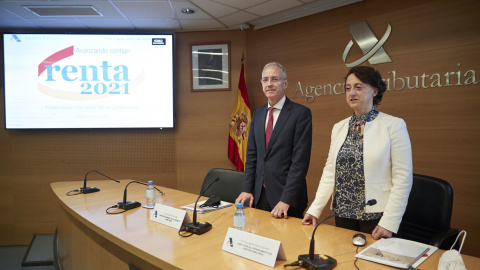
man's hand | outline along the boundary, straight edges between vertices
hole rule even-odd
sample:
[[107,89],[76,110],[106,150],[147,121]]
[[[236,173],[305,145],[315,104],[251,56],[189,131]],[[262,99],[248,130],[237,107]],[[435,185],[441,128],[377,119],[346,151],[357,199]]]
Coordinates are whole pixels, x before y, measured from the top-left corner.
[[372,238],[376,240],[380,239],[381,238],[388,238],[392,236],[392,232],[378,225],[377,225],[375,229],[373,230],[372,234]]
[[244,202],[249,200],[250,201],[250,205],[248,206],[252,207],[254,199],[253,195],[252,193],[242,192],[238,197],[235,202],[236,203],[240,203],[244,204]]
[[316,226],[317,224],[317,218],[314,216],[307,213],[307,215],[306,213],[302,221],[303,226],[304,225],[311,225]]
[[276,218],[282,218],[282,213],[284,218],[288,218],[287,214],[289,207],[289,205],[280,201],[279,201],[275,207],[271,212],[271,215]]

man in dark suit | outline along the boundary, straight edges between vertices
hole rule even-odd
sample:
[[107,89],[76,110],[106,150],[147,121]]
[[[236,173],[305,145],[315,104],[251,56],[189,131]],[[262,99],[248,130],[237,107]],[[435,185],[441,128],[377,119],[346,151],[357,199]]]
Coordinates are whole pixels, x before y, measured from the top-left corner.
[[268,211],[276,218],[292,216],[302,218],[308,202],[306,183],[306,177],[310,160],[312,136],[312,118],[310,109],[302,105],[292,102],[286,97],[284,92],[288,85],[286,71],[280,63],[271,62],[264,67],[261,80],[264,93],[268,99],[268,103],[256,109],[253,114],[248,139],[243,189],[236,202],[250,201],[250,208],[254,203],[256,208]]

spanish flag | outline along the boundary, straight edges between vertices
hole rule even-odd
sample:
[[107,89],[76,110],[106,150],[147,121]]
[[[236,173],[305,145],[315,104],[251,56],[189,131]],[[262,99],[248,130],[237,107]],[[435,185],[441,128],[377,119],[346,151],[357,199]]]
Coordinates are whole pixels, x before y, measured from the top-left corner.
[[246,159],[246,155],[248,136],[250,127],[251,115],[245,80],[244,75],[244,59],[242,56],[242,63],[237,94],[233,110],[231,115],[228,150],[228,156],[231,162],[235,165],[237,170],[244,171],[244,166]]

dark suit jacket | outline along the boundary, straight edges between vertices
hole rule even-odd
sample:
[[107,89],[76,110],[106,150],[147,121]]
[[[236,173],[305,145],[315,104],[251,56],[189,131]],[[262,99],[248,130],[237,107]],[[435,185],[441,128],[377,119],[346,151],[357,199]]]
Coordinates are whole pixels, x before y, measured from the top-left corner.
[[267,149],[265,145],[265,125],[268,108],[267,104],[256,109],[253,114],[251,123],[247,148],[243,191],[253,193],[256,206],[260,196],[263,181],[265,181],[265,189],[270,205],[273,209],[280,200],[296,210],[304,211],[308,201],[306,185],[306,177],[310,160],[312,137],[312,118],[310,109],[302,105],[292,102],[287,98],[275,125]]

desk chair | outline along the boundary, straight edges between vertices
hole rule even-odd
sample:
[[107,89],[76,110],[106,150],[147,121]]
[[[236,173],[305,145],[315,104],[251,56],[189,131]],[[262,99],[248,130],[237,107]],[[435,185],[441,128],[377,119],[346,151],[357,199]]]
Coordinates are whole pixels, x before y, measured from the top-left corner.
[[238,197],[242,190],[244,175],[243,171],[230,170],[230,169],[214,168],[207,172],[201,190],[202,193],[210,184],[213,181],[218,177],[219,181],[211,186],[205,193],[203,196],[210,197],[208,196],[215,195],[219,196],[221,200],[226,202],[235,203],[236,198]]
[[449,183],[441,179],[417,174],[413,174],[413,184],[406,210],[401,223],[397,237],[415,241],[435,246],[441,249],[450,249],[460,230],[450,228],[453,199],[453,190]]

